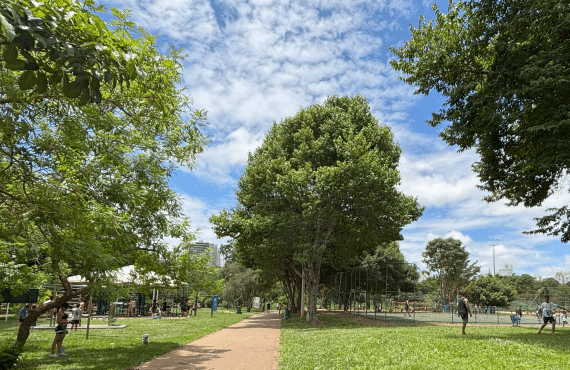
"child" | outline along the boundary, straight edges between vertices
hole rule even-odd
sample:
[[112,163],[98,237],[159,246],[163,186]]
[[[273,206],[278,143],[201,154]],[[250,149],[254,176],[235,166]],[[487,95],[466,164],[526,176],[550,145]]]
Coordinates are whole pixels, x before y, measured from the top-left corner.
[[568,311],[564,310],[563,309],[561,317],[563,326],[564,328],[567,323],[568,325],[567,313],[567,312]]
[[78,304],[76,304],[75,308],[72,309],[72,318],[71,325],[72,323],[71,329],[76,331],[79,324],[81,314],[80,305]]

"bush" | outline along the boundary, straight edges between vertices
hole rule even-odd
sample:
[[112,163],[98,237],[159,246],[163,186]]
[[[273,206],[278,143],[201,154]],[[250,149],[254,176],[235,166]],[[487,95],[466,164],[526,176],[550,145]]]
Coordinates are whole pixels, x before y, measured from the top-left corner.
[[21,348],[15,345],[15,343],[11,341],[0,342],[0,370],[4,370],[13,369],[16,365],[22,352]]

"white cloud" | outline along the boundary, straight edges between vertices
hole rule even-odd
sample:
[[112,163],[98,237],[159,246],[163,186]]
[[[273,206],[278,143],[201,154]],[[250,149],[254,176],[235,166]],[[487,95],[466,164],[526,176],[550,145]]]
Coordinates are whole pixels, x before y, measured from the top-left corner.
[[200,154],[198,158],[198,167],[191,172],[197,177],[218,187],[225,187],[235,185],[237,180],[234,174],[235,170],[240,171],[246,165],[249,152],[253,152],[263,141],[263,133],[251,133],[244,128],[240,127],[229,134],[223,141],[210,146],[205,152]]
[[[368,99],[373,113],[380,123],[391,126],[396,140],[403,148],[400,169],[402,177],[400,188],[407,195],[417,196],[421,204],[427,207],[424,218],[404,228],[401,249],[408,260],[423,267],[421,253],[430,239],[439,235],[456,237],[468,246],[472,259],[487,267],[491,265],[490,246],[497,243],[495,263],[511,263],[520,271],[546,271],[542,266],[568,266],[547,251],[554,239],[541,235],[526,236],[520,232],[535,228],[533,218],[543,216],[545,208],[570,202],[570,195],[565,192],[548,199],[541,208],[507,207],[501,202],[489,204],[481,200],[486,194],[475,187],[479,182],[470,166],[479,158],[474,150],[458,153],[439,138],[435,129],[429,134],[423,134],[416,121],[428,119],[418,107],[426,99],[413,94],[414,88],[396,79],[401,75],[390,67],[387,45],[396,45],[409,36],[406,25],[417,22],[415,11],[423,12],[421,5],[429,7],[432,1],[389,0],[369,1],[345,0],[311,0],[300,2],[257,0],[248,2],[233,0],[214,0],[215,10],[209,0],[122,0],[119,6],[132,9],[133,20],[151,32],[160,34],[159,43],[171,43],[183,48],[188,55],[184,62],[182,83],[194,101],[194,107],[209,111],[207,131],[213,143],[198,159],[198,166],[192,173],[206,185],[225,190],[236,186],[237,179],[247,161],[247,154],[259,146],[272,123],[293,115],[302,107],[322,101],[330,94],[351,95],[360,93]],[[207,219],[234,200],[232,196],[214,200],[192,196],[191,189],[180,188],[179,192],[184,194],[184,209],[195,227],[202,228],[200,239],[216,241]],[[426,110],[435,111],[442,105],[442,100],[432,96]],[[117,6],[115,2],[105,0],[108,5]]]

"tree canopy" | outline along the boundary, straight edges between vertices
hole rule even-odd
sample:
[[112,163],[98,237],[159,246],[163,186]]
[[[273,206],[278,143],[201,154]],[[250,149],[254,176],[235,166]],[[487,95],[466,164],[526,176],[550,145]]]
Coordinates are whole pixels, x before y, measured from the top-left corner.
[[[391,61],[392,66],[405,74],[403,80],[417,87],[416,93],[427,94],[434,89],[446,99],[444,108],[434,113],[429,123],[433,126],[449,122],[440,135],[450,145],[457,145],[460,151],[476,147],[481,160],[473,166],[482,183],[481,188],[490,192],[487,201],[509,200],[509,205],[540,206],[553,192],[570,190],[566,181],[570,165],[567,139],[570,135],[570,10],[570,2],[562,0],[488,0],[458,1],[450,0],[446,14],[434,4],[436,19],[427,21],[421,16],[418,28],[411,27],[412,38],[399,48],[389,48],[399,59]],[[544,233],[560,237],[563,242],[570,241],[570,205],[563,205],[537,221],[538,229],[529,233]]]
[[487,276],[479,276],[478,278],[471,281],[466,288],[467,295],[472,303],[482,306],[507,306],[508,303],[512,301],[515,296],[515,292],[506,284],[504,280],[499,277]]
[[437,238],[429,241],[424,252],[422,251],[423,261],[427,266],[429,270],[437,274],[440,285],[440,291],[442,299],[451,303],[461,287],[465,287],[474,276],[480,271],[480,267],[476,266],[477,261],[472,264],[469,259],[469,253],[463,245],[461,241],[450,237],[445,239],[441,238]]
[[[309,295],[308,320],[316,322],[316,302],[319,284],[321,263],[333,257],[337,262],[354,261],[354,257],[383,243],[401,239],[400,230],[421,215],[422,209],[415,198],[402,194],[397,187],[401,179],[397,168],[401,151],[387,126],[379,126],[363,96],[350,97],[331,96],[322,104],[314,104],[301,110],[294,116],[272,126],[263,143],[248,159],[248,164],[238,184],[236,195],[238,203],[234,208],[210,219],[218,236],[228,236],[234,239],[237,253],[241,247],[252,251],[251,256],[279,256],[279,261],[291,260],[290,266],[299,266],[302,270],[295,271],[305,279]],[[284,264],[271,264],[264,268],[280,269]]]
[[[30,316],[29,324],[42,312],[71,298],[72,293],[66,276],[81,275],[89,284],[89,289],[111,285],[113,281],[112,271],[133,263],[141,273],[158,270],[171,255],[163,238],[168,237],[192,239],[189,222],[182,213],[181,200],[168,186],[168,180],[179,165],[193,166],[197,155],[207,143],[201,129],[205,124],[205,113],[191,108],[191,99],[177,86],[181,81],[181,53],[174,49],[166,56],[158,52],[155,38],[141,29],[136,30],[121,12],[113,11],[119,17],[111,22],[112,29],[107,29],[103,21],[90,12],[92,2],[81,3],[69,0],[3,2],[0,6],[2,29],[0,40],[3,58],[0,75],[0,267],[20,268],[23,281],[36,271],[58,276],[66,291],[65,295],[49,306],[42,306]],[[11,66],[16,49],[28,62],[37,61],[37,68],[21,70]],[[66,83],[77,84],[81,79],[79,95],[70,96]],[[34,73],[34,82],[22,88],[22,77],[29,71]],[[138,71],[125,80],[132,65]],[[58,53],[59,48],[69,48],[68,53]],[[105,80],[106,71],[112,72],[112,78]],[[18,343],[23,344],[26,338],[19,336]]]
[[[19,72],[18,87],[39,99],[45,98],[48,91],[48,86],[60,85],[62,93],[69,98],[77,98],[79,106],[91,102],[100,103],[102,99],[101,85],[105,83],[129,87],[131,81],[146,77],[128,31],[134,30],[135,24],[127,20],[128,13],[113,9],[113,13],[118,19],[114,21],[115,33],[109,30],[106,23],[92,12],[104,10],[102,6],[96,7],[93,0],[78,1],[60,0],[36,1],[28,0],[6,1],[0,4],[0,41],[2,45],[2,56],[3,68]],[[143,29],[139,27],[138,31],[148,36]]]

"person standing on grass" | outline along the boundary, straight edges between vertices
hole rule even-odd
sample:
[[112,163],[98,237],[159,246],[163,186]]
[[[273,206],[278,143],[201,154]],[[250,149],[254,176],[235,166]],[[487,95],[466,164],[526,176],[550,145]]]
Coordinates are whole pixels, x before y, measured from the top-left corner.
[[76,331],[79,324],[81,313],[80,309],[79,304],[76,304],[76,307],[72,309],[72,318],[71,325],[72,323],[71,329]]
[[26,305],[20,308],[17,315],[19,323],[19,325],[20,327],[22,323],[27,316],[28,311],[30,306],[28,305],[30,304],[26,304]]
[[464,335],[466,334],[465,329],[468,322],[468,313],[472,318],[472,314],[470,309],[468,300],[465,296],[465,292],[464,291],[460,291],[459,293],[461,297],[458,301],[457,306],[457,310],[458,314],[462,319],[463,322],[462,327],[462,334]]
[[187,301],[183,298],[180,304],[181,317],[186,317],[187,309],[186,302]]
[[133,303],[131,299],[128,299],[126,306],[126,316],[128,317],[132,317],[134,316],[133,311]]
[[[57,325],[55,328],[55,337],[51,349],[51,357],[63,356],[67,356],[62,347],[62,343],[65,337],[68,332],[67,328],[68,320],[68,315],[65,313],[69,306],[68,303],[63,303],[58,309],[56,316],[56,321]],[[58,352],[56,353],[54,352],[57,345]]]
[[566,324],[568,324],[567,313],[568,312],[564,309],[562,312],[561,317],[563,327],[565,327]]
[[541,306],[543,321],[544,322],[540,329],[539,328],[538,334],[540,334],[543,329],[548,323],[552,323],[552,335],[556,334],[555,333],[555,327],[556,321],[554,317],[554,311],[559,306],[549,300],[549,295],[544,295],[544,301]]
[[405,317],[407,313],[411,318],[410,309],[409,301],[410,300],[406,299],[404,307],[405,311],[404,313],[404,317]]
[[[34,322],[30,324],[30,331],[32,331],[37,324],[37,321],[34,321]],[[35,303],[33,303],[31,307],[30,311],[33,311],[37,309],[37,304]]]

